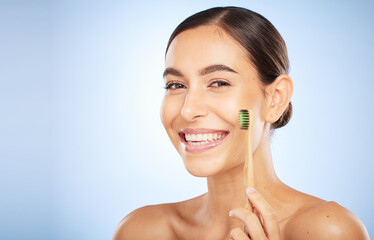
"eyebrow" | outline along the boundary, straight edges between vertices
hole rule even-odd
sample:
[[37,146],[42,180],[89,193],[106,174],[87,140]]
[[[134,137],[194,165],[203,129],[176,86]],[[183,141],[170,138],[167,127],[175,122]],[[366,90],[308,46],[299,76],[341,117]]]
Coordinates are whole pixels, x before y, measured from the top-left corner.
[[[203,76],[209,74],[213,72],[220,71],[232,72],[238,74],[238,72],[227,66],[222,64],[215,64],[207,67],[206,67],[200,71],[200,75]],[[164,77],[169,74],[172,75],[180,77],[183,77],[183,74],[178,70],[174,68],[170,67],[169,67],[167,68],[166,68],[163,74],[163,78]]]

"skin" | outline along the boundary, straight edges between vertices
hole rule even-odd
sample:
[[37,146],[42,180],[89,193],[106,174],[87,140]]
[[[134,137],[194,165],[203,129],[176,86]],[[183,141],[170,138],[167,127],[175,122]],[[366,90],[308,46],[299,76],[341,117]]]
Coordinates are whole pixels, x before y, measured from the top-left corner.
[[[165,66],[179,70],[184,76],[165,75],[165,85],[172,84],[172,89],[166,90],[161,109],[161,119],[169,137],[181,157],[188,172],[195,176],[207,178],[208,193],[182,202],[147,206],[138,209],[132,212],[121,221],[112,238],[116,240],[133,239],[223,239],[290,239],[369,239],[368,233],[360,220],[351,212],[335,202],[328,202],[293,189],[281,182],[275,173],[270,146],[270,125],[278,120],[289,104],[293,91],[293,84],[289,75],[281,75],[270,85],[262,86],[257,73],[242,47],[222,30],[210,24],[182,32],[173,40],[166,55]],[[178,131],[185,128],[210,128],[230,131],[224,142],[215,148],[199,153],[188,153],[180,142]],[[245,158],[245,132],[239,129],[238,114],[240,109],[251,109],[254,117],[253,133],[254,189],[248,189],[247,194],[243,194],[243,170]],[[218,71],[202,76],[199,74],[202,69],[213,64],[223,64],[235,70],[237,73]],[[246,196],[255,207],[254,213],[243,208]],[[250,238],[243,231],[244,224],[248,230]]]

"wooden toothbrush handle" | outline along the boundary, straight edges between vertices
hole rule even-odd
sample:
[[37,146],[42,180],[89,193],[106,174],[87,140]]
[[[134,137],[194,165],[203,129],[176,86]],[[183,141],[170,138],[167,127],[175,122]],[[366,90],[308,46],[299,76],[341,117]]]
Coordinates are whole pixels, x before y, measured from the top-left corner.
[[[252,115],[250,110],[249,112],[250,120],[247,132],[247,140],[248,144],[246,150],[246,159],[244,167],[244,191],[249,187],[254,187],[254,181],[253,164],[252,143],[252,132],[253,120]],[[248,199],[246,195],[245,197],[246,201],[245,202],[245,208],[251,210],[249,211],[253,211],[253,207],[249,200]]]
[[[247,140],[248,144],[246,150],[246,158],[244,168],[244,186],[245,204],[245,208],[251,210],[249,211],[253,212],[253,206],[246,195],[245,190],[249,187],[254,187],[254,181],[253,164],[252,143],[252,135],[253,117],[250,110],[249,111],[249,118],[250,120],[247,132]],[[248,233],[248,229],[247,231],[246,226],[244,226],[244,230],[245,234],[249,236]]]

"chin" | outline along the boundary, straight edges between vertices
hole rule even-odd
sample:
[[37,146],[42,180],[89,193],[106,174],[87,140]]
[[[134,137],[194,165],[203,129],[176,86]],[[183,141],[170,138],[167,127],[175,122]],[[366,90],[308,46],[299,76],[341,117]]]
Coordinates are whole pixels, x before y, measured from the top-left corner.
[[184,160],[183,159],[186,170],[192,175],[196,177],[209,177],[221,172],[223,170],[223,166],[219,162],[211,160],[205,158],[204,160],[196,160],[198,159],[192,160]]
[[216,174],[214,173],[216,172],[212,172],[208,170],[207,172],[207,170],[197,169],[193,168],[195,169],[187,168],[186,166],[186,170],[192,175],[196,177],[208,177]]

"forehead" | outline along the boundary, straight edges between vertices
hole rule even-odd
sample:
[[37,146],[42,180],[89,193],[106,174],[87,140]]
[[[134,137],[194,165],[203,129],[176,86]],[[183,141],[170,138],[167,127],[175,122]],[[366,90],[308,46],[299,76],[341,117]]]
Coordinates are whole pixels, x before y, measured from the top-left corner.
[[202,26],[184,31],[177,35],[173,40],[169,47],[165,60],[165,67],[176,67],[187,70],[200,69],[203,67],[214,64],[224,64],[240,71],[239,69],[246,68],[251,65],[245,51],[242,46],[238,43],[229,35],[217,26],[210,25],[208,26]]

